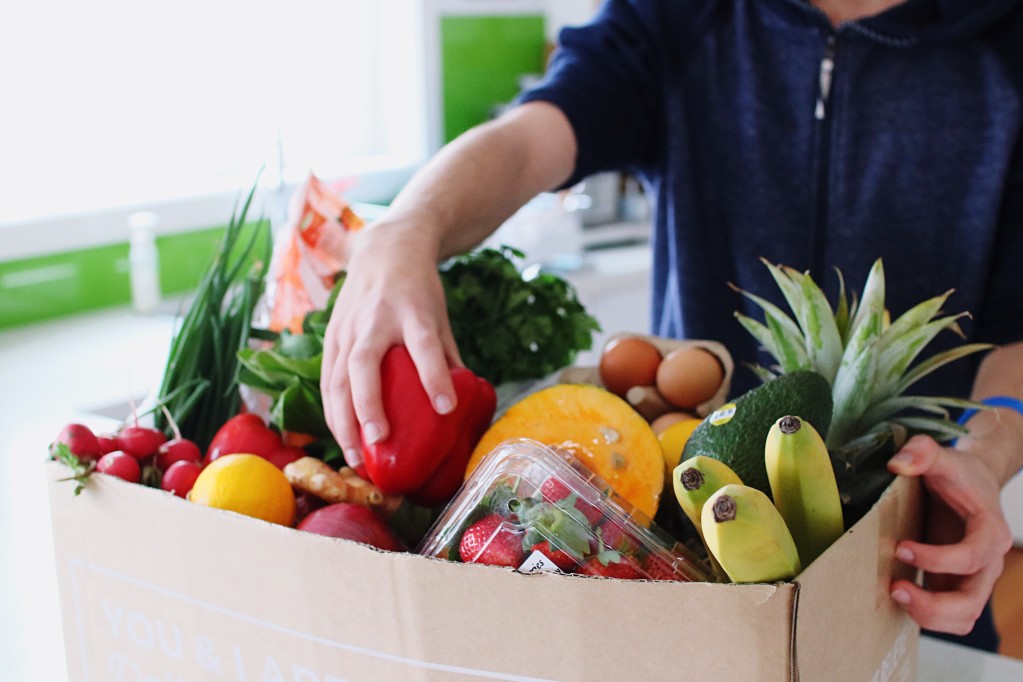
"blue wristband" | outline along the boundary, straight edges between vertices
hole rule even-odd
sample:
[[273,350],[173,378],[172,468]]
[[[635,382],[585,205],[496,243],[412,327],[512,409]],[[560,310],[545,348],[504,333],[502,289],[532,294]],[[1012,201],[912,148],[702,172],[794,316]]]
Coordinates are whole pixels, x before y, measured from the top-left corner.
[[[995,396],[983,399],[978,402],[994,407],[1003,407],[1013,409],[1023,415],[1023,401],[1009,396]],[[956,423],[963,425],[979,411],[974,408],[965,410]]]
[[[994,407],[1002,407],[1012,409],[1023,415],[1023,401],[1009,396],[995,396],[983,399],[978,402]],[[963,412],[957,422],[960,426],[964,426],[969,419],[976,414],[979,410],[975,408],[970,408]],[[951,442],[952,447],[955,447],[958,438]]]

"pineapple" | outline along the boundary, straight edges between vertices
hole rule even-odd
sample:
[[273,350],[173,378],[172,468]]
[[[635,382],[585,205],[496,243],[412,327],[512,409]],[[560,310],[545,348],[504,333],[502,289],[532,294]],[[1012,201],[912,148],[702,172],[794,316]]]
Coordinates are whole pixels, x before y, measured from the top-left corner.
[[829,449],[845,449],[899,432],[926,433],[940,440],[949,440],[965,433],[965,429],[950,419],[948,408],[984,408],[973,401],[953,397],[917,396],[904,393],[918,380],[951,361],[992,347],[988,344],[965,344],[928,358],[910,367],[923,349],[940,331],[948,329],[962,335],[957,322],[967,312],[942,316],[941,308],[951,291],[919,303],[892,322],[885,307],[885,280],[882,262],[879,258],[872,266],[860,298],[848,301],[842,272],[836,269],[841,290],[834,311],[811,275],[764,260],[791,309],[792,316],[762,298],[735,287],[765,311],[764,324],[737,312],[737,319],[777,361],[776,367],[751,366],[762,380],[769,381],[780,374],[801,370],[813,370],[824,376],[832,385],[833,417],[826,441]]

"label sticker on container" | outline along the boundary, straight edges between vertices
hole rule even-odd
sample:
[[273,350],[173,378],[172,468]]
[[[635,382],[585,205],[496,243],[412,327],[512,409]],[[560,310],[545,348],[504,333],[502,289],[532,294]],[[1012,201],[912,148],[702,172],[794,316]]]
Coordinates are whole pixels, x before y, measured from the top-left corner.
[[534,550],[517,570],[523,573],[536,573],[541,572],[564,573],[553,561],[539,550]]
[[725,424],[733,418],[736,412],[736,407],[735,403],[727,403],[716,410],[707,418],[713,426],[720,426]]

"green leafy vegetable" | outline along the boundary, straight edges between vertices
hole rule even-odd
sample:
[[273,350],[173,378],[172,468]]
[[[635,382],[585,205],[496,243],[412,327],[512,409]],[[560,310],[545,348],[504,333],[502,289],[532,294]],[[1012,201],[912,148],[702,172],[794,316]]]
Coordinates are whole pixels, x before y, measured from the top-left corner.
[[[252,227],[246,225],[246,217],[256,190],[254,184],[240,208],[236,207],[214,260],[201,281],[191,305],[181,322],[172,342],[158,398],[160,404],[166,406],[181,432],[205,450],[217,429],[238,411],[240,404],[237,353],[248,346],[253,309],[263,288],[272,248],[269,222],[261,219]],[[169,425],[166,416],[157,410],[155,416],[157,428],[167,431]]]
[[319,384],[321,369],[323,341],[333,304],[344,280],[343,272],[329,296],[325,309],[312,311],[304,317],[302,334],[293,334],[287,330],[277,333],[266,330],[253,330],[252,337],[270,341],[269,345],[241,349],[238,353],[239,369],[238,381],[270,397],[272,401],[269,418],[278,429],[308,434],[317,440],[305,447],[310,455],[318,457],[329,463],[343,462],[342,454],[326,424]]
[[573,362],[578,351],[591,348],[593,333],[601,329],[597,321],[586,312],[569,283],[554,274],[541,272],[530,278],[524,277],[512,257],[523,259],[525,254],[506,246],[496,249],[485,249],[452,259],[442,266],[441,277],[445,290],[452,332],[466,367],[496,385],[506,382],[543,377]]

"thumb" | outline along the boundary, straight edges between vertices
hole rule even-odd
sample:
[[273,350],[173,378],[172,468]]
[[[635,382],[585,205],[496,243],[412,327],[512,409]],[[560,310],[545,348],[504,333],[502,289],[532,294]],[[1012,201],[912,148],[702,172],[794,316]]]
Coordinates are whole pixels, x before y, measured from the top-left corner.
[[957,451],[944,448],[928,436],[917,435],[910,439],[906,444],[888,463],[888,469],[895,474],[921,478],[926,488],[934,495],[956,512],[965,521],[990,505],[984,498],[987,491],[979,472],[970,470],[974,467],[984,467],[980,462]]
[[928,436],[916,435],[911,438],[895,456],[890,459],[887,466],[890,472],[899,475],[934,478],[949,476],[953,474],[953,465],[949,458],[942,456],[947,454],[939,444]]

